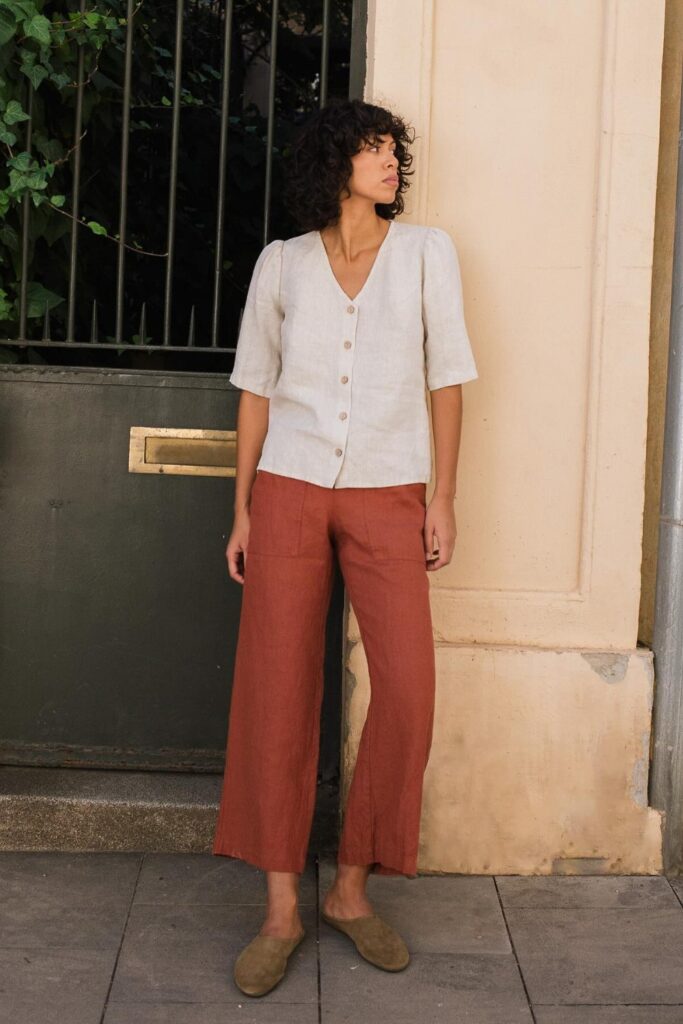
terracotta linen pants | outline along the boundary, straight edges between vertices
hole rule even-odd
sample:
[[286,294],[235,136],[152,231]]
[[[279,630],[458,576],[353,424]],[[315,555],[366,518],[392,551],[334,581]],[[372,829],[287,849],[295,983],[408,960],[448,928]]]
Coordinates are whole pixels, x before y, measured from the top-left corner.
[[435,690],[435,656],[423,535],[426,483],[415,483],[365,488],[329,488],[259,469],[251,491],[250,526],[230,709],[224,778],[212,853],[239,858],[264,870],[299,872],[304,871],[316,796],[325,635],[336,553],[344,582],[357,619],[368,664],[371,695],[343,817],[337,860],[345,864],[366,865],[376,874],[416,876],[423,779],[432,742]]

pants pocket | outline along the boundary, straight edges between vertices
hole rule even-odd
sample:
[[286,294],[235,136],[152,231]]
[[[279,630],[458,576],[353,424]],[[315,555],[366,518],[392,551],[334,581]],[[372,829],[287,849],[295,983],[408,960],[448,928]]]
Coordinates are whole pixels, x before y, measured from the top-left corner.
[[300,554],[302,522],[307,481],[259,470],[252,486],[250,506],[250,527],[247,554],[295,557]]
[[381,560],[392,559],[414,560],[426,564],[423,532],[426,509],[426,484],[419,482],[387,487],[368,488],[364,490],[363,503],[368,546],[374,557]]

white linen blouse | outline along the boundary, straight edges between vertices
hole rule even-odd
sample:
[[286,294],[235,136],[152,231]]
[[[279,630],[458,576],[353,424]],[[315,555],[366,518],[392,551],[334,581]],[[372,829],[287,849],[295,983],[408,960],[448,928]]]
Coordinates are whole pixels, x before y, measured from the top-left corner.
[[320,232],[315,230],[285,240],[275,239],[262,249],[254,266],[240,327],[230,382],[237,387],[269,398],[269,423],[257,468],[309,481],[324,487],[373,487],[430,481],[432,471],[429,416],[426,391],[477,379],[478,374],[465,321],[458,255],[450,235],[441,228],[391,221],[362,289],[352,299],[343,291],[332,269]]

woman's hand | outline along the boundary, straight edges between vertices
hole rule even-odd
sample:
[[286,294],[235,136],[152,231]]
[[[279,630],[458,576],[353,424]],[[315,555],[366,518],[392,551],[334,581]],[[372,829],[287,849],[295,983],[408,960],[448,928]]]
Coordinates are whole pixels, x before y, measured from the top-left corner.
[[[434,571],[451,562],[454,549],[457,532],[454,507],[452,498],[434,493],[426,509],[424,529],[425,553],[427,561],[427,571]],[[437,554],[433,554],[436,547]]]
[[233,527],[226,550],[226,558],[230,577],[239,583],[243,584],[247,561],[247,552],[250,524],[249,512],[245,509],[235,515]]

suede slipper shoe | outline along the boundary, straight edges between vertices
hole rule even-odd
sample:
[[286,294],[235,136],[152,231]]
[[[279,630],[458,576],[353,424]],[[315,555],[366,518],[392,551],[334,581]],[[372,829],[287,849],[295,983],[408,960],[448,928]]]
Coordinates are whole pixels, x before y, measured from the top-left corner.
[[267,993],[282,979],[286,971],[288,957],[305,937],[305,931],[297,938],[287,938],[257,934],[241,952],[235,961],[233,975],[235,982],[242,992],[251,996],[259,996]]
[[348,919],[341,919],[328,915],[321,909],[321,916],[329,925],[346,934],[352,939],[360,955],[377,967],[389,971],[399,971],[404,969],[410,961],[409,951],[403,939],[391,926],[375,913]]

